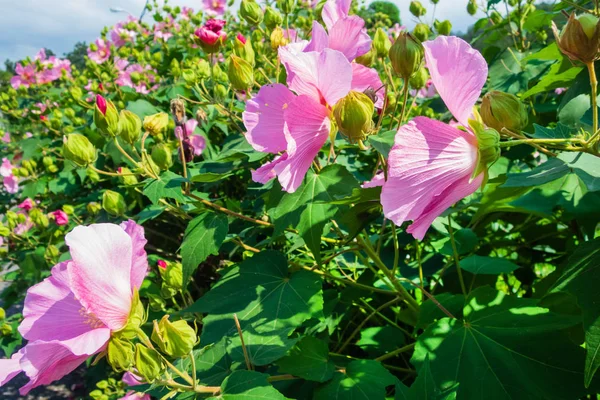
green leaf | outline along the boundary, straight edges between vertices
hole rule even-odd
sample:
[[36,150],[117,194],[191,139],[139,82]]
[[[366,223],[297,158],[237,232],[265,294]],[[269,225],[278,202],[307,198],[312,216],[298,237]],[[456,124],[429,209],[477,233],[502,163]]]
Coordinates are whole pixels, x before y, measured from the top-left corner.
[[507,178],[502,187],[529,187],[538,186],[553,181],[562,177],[569,173],[569,168],[563,161],[557,158],[553,158],[544,163],[527,172],[515,174],[508,174]]
[[267,333],[286,328],[291,332],[309,318],[321,318],[323,308],[322,285],[320,278],[315,274],[303,270],[290,274],[288,270],[287,259],[282,253],[271,251],[263,251],[244,261],[241,265],[232,267],[218,282],[213,288],[185,311],[192,312],[208,313],[203,322],[202,343],[213,343],[237,331],[232,314],[237,314],[243,331],[251,327],[258,333]]
[[482,287],[472,292],[466,302],[461,315],[456,315],[459,319],[444,318],[431,325],[418,339],[411,362],[418,368],[422,367],[428,356],[431,361],[431,371],[439,390],[445,391],[459,383],[458,398],[467,400],[474,399],[530,399],[561,400],[569,398],[579,398],[583,393],[583,350],[561,331],[581,323],[578,316],[560,315],[538,306],[536,300],[510,296],[487,287]]
[[600,191],[600,158],[591,154],[583,153],[562,153],[558,158],[565,162],[584,184],[589,191]]
[[314,337],[307,336],[302,339],[289,353],[286,357],[280,359],[277,363],[280,372],[284,373],[288,373],[302,378],[308,380],[320,382],[324,382],[328,380],[332,377],[335,367],[334,363],[329,360],[329,351],[327,343]]
[[586,344],[585,375],[585,386],[589,386],[594,375],[600,366],[600,306],[600,292],[597,287],[600,280],[600,238],[595,240],[581,244],[569,258],[564,271],[551,290],[551,292],[563,291],[571,294],[576,297],[578,305],[582,310]]
[[360,334],[360,338],[355,344],[368,353],[370,357],[374,358],[392,351],[406,344],[405,337],[397,328],[389,325],[382,326],[370,327],[362,330]]
[[560,61],[552,65],[548,71],[538,83],[520,96],[524,99],[536,94],[550,91],[558,88],[570,86],[580,72],[582,71],[583,67],[575,67],[569,59],[561,56]]
[[276,208],[270,210],[278,233],[290,226],[295,227],[317,260],[320,261],[320,246],[322,233],[325,226],[343,208],[328,203],[351,195],[353,190],[359,186],[355,178],[348,172],[346,168],[338,164],[333,164],[324,168],[317,174],[311,171],[307,175],[302,185],[293,193],[285,193]]
[[511,272],[519,268],[519,266],[505,259],[494,257],[487,257],[475,255],[472,255],[460,261],[460,267],[465,270],[474,274],[489,274],[494,275]]
[[[418,322],[416,328],[424,328],[434,322],[447,316],[432,300],[426,300],[421,306]],[[460,295],[453,295],[449,293],[442,293],[435,296],[435,299],[448,311],[453,315],[456,316],[461,314],[464,303],[464,296]]]
[[174,199],[181,202],[186,202],[186,198],[183,193],[180,185],[187,180],[185,178],[170,171],[166,171],[160,176],[160,180],[152,179],[147,180],[143,190],[144,195],[148,197],[152,202],[154,204],[158,204],[161,199],[168,198]]
[[205,213],[191,220],[186,229],[183,241],[181,247],[181,253],[183,268],[183,282],[185,284],[201,262],[205,261],[208,256],[212,254],[216,255],[228,232],[228,220],[226,216],[222,214],[210,213]]
[[193,176],[191,180],[192,182],[209,183],[216,182],[226,178],[233,175],[232,173],[216,173],[208,172],[206,173],[200,173]]
[[[288,328],[284,328],[266,333],[258,333],[253,328],[243,327],[244,342],[251,364],[259,366],[267,365],[283,357],[288,351],[298,340],[288,338]],[[242,344],[238,332],[231,337],[228,348],[231,356],[234,361],[241,362],[245,361]]]
[[524,54],[510,48],[508,48],[500,54],[489,67],[490,84],[492,89],[498,90],[514,94],[516,94],[527,89],[531,81],[538,78],[542,73],[548,69],[552,61],[542,60],[531,60],[523,66],[521,61],[525,58]]
[[126,109],[136,114],[143,121],[144,117],[159,113],[161,111],[147,101],[140,99],[135,101],[129,102]]
[[316,390],[314,400],[357,399],[371,400],[374,399],[384,399],[387,387],[393,385],[397,382],[397,378],[395,377],[377,361],[369,360],[356,360],[349,363],[346,367],[344,372],[336,372],[332,380]]
[[[219,342],[206,346],[198,350],[194,350],[193,355],[195,359],[197,377],[203,385],[211,386],[220,385],[227,376],[231,373],[232,367],[232,360],[227,351],[228,338],[222,338]],[[182,359],[182,366],[184,370],[190,370],[190,362],[188,357]]]
[[587,69],[585,69],[578,74],[573,83],[562,97],[558,110],[558,121],[573,129],[581,127],[583,125],[581,121],[587,111],[591,109],[590,96],[591,87],[589,81],[589,75]]
[[426,399],[445,400],[456,399],[458,385],[453,386],[442,392],[438,388],[431,373],[430,366],[429,357],[427,356],[419,372],[417,377],[409,389],[401,383],[396,384],[396,393],[395,400],[419,400]]
[[[474,250],[477,245],[479,240],[476,234],[471,229],[465,228],[467,229],[461,229],[453,233],[457,250],[460,255],[469,253]],[[453,255],[453,251],[451,242],[449,236],[439,253],[450,256]]]
[[167,208],[164,206],[150,205],[145,208],[137,214],[136,219],[137,223],[140,225],[149,220],[151,220],[159,216]]
[[569,127],[559,122],[555,128],[544,127],[533,123],[534,129],[534,134],[530,134],[531,138],[544,139],[557,139],[570,138],[572,135],[572,131]]
[[[542,9],[540,9],[532,12],[528,15],[523,26],[523,28],[530,32],[534,32],[539,30],[545,27],[549,27],[556,14]],[[555,43],[552,44],[556,47]]]
[[394,139],[397,131],[391,130],[389,131],[382,132],[377,135],[369,136],[369,143],[381,154],[387,159],[390,151],[394,143]]
[[221,386],[221,395],[214,397],[208,399],[219,400],[283,400],[287,399],[282,394],[269,384],[267,380],[269,375],[260,373],[259,372],[239,370],[234,372],[228,377],[224,381]]

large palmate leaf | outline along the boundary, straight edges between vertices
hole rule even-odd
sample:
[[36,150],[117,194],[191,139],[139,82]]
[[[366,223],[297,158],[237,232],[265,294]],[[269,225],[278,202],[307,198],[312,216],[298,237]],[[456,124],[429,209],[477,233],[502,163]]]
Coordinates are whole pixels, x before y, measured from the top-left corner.
[[302,185],[293,193],[288,193],[283,196],[277,207],[271,210],[276,228],[279,232],[288,227],[296,228],[317,260],[320,260],[320,244],[324,226],[339,212],[342,207],[328,203],[351,195],[353,190],[359,186],[355,178],[342,165],[334,164],[322,169],[319,174],[309,171]]
[[579,316],[560,315],[538,306],[536,300],[519,298],[501,293],[486,286],[471,293],[464,305],[461,315],[456,315],[457,319],[443,318],[431,325],[418,339],[411,362],[419,369],[428,357],[431,362],[431,371],[440,391],[444,391],[458,384],[458,399],[556,399],[579,398],[583,391],[583,350],[572,341],[562,330],[580,323]]
[[211,290],[185,311],[209,313],[203,320],[202,343],[213,343],[236,332],[233,314],[237,314],[243,331],[250,328],[257,333],[272,333],[286,328],[288,333],[292,331],[307,319],[321,316],[323,307],[322,286],[321,280],[317,275],[307,271],[289,272],[286,258],[283,254],[273,251],[264,251],[255,255],[241,264],[230,269]]
[[257,372],[240,370],[234,372],[228,377],[224,381],[221,386],[221,393],[217,396],[211,397],[208,399],[217,400],[256,400],[260,399],[265,400],[283,400],[287,399],[267,382],[268,375]]
[[427,356],[418,373],[417,377],[409,389],[403,383],[399,382],[396,385],[395,389],[396,391],[394,400],[451,400],[456,399],[457,394],[458,384],[441,391],[435,381],[431,372],[429,359]]
[[185,202],[186,198],[183,193],[180,185],[185,182],[185,178],[170,171],[165,171],[160,177],[160,179],[148,179],[143,189],[143,193],[155,204],[158,204],[161,199],[166,198],[174,199],[181,202]]
[[489,257],[474,255],[472,255],[460,261],[461,268],[474,274],[498,274],[511,272],[519,268],[519,266],[508,260],[495,257]]
[[334,371],[334,366],[333,362],[329,360],[329,354],[328,345],[324,342],[316,338],[309,336],[302,339],[289,353],[286,357],[282,358],[277,362],[280,372],[287,373],[309,380],[320,382],[324,382],[330,379]]
[[579,246],[566,263],[566,268],[555,284],[551,291],[565,291],[576,297],[578,305],[582,309],[586,344],[585,377],[585,383],[588,387],[594,375],[600,366],[600,292],[597,287],[600,280],[600,238]]

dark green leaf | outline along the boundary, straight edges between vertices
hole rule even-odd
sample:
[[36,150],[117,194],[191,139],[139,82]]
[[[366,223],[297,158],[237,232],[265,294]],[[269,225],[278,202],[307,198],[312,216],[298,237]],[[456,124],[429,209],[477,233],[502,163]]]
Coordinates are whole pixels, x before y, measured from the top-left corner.
[[474,274],[490,274],[494,275],[511,272],[519,268],[519,266],[505,259],[494,257],[487,257],[475,255],[472,255],[460,261],[461,268]]
[[386,131],[381,133],[377,135],[369,136],[369,143],[381,154],[387,159],[389,152],[393,145],[396,132],[397,131],[392,130]]
[[145,116],[149,116],[160,112],[161,111],[152,105],[152,104],[145,100],[140,99],[135,101],[131,102],[127,105],[127,110],[128,110],[134,113],[143,120]]
[[325,342],[313,337],[307,336],[300,341],[289,353],[286,357],[280,359],[277,363],[280,372],[287,373],[309,380],[320,382],[324,382],[330,379],[333,374],[335,367],[333,362],[329,360],[329,353],[328,346]]
[[332,380],[317,390],[314,399],[317,400],[333,400],[362,399],[367,400],[380,399],[384,399],[387,387],[395,384],[398,380],[394,376],[377,361],[369,360],[356,360],[349,363],[343,372],[336,372]]
[[169,198],[182,202],[186,202],[186,198],[183,193],[181,188],[181,184],[186,181],[183,177],[176,174],[170,171],[166,171],[160,176],[160,180],[152,179],[147,180],[142,192],[155,204],[159,203],[160,199]]
[[214,397],[208,399],[217,400],[285,400],[285,397],[267,382],[268,375],[257,372],[240,370],[241,371],[235,371],[225,379],[221,386],[221,395]]

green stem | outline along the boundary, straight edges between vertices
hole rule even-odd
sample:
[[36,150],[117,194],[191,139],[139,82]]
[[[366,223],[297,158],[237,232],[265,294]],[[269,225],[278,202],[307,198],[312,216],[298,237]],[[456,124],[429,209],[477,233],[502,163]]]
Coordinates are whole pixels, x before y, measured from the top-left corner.
[[396,296],[396,294],[389,290],[381,289],[362,284],[339,277],[337,277],[326,272],[306,266],[301,267],[306,270],[322,276],[329,279],[337,281],[343,284],[355,287],[360,289],[369,291],[371,292],[384,294],[389,295]]
[[407,79],[404,80],[403,97],[403,104],[399,122],[398,123],[398,128],[401,126],[405,115],[409,92],[409,83]]
[[118,149],[133,165],[135,168],[138,164],[138,162],[137,162],[123,149],[118,140],[116,136],[114,139],[115,144]]
[[416,342],[411,344],[407,345],[397,349],[391,352],[381,356],[375,359],[375,361],[381,361],[394,357],[399,354],[412,350],[415,346]]
[[593,115],[593,131],[594,133],[598,131],[598,118],[597,95],[597,86],[598,84],[596,75],[594,61],[587,63],[588,72],[589,71],[591,91],[591,103]]
[[500,147],[509,147],[522,144],[555,144],[568,143],[572,142],[581,143],[581,139],[571,138],[565,139],[522,139],[518,140],[504,141],[500,143]]
[[461,289],[464,295],[467,296],[466,286],[465,286],[461,268],[459,262],[459,257],[455,240],[452,226],[452,222],[450,216],[448,216],[448,230],[450,237],[451,244],[453,252],[453,255],[457,272],[459,278]]

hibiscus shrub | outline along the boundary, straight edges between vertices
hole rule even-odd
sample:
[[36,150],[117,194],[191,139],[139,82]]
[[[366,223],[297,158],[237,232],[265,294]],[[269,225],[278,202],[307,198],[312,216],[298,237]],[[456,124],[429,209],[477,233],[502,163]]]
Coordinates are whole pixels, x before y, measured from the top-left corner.
[[246,0],[232,12],[222,0],[208,0],[200,12],[153,2],[142,20],[131,17],[104,31],[89,47],[84,69],[43,51],[16,64],[15,76],[0,85],[3,189],[0,193],[2,274],[0,326],[0,386],[9,385],[22,373],[20,395],[40,393],[41,388],[78,369],[88,375],[81,395],[95,399],[139,398],[290,399],[577,399],[597,397],[600,338],[600,268],[600,166],[596,63],[599,56],[600,26],[596,1],[563,2],[536,7],[531,0],[468,2],[467,12],[474,15],[481,6],[486,14],[462,37],[451,35],[451,23],[430,17],[421,2],[411,2],[410,11],[420,21],[412,31],[393,23],[380,6],[366,10],[348,0],[306,1],[280,0],[268,7]]

